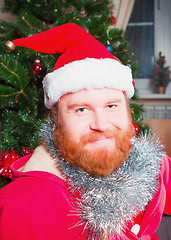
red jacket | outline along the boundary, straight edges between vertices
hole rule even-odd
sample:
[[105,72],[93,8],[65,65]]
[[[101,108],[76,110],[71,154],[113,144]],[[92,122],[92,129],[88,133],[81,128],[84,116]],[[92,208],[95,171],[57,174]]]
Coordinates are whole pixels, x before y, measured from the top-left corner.
[[[85,239],[87,230],[84,230],[84,226],[77,225],[81,220],[74,207],[75,197],[68,192],[65,181],[50,173],[41,171],[32,171],[23,173],[17,170],[20,168],[27,162],[30,157],[29,155],[18,160],[12,165],[12,169],[14,181],[9,184],[0,191],[0,240],[7,240],[15,239],[20,240],[78,240]],[[171,162],[168,156],[165,155],[162,160],[162,165],[159,179],[160,187],[158,191],[150,202],[141,216],[138,216],[133,225],[129,225],[129,226],[125,233],[124,240],[143,239],[141,240],[159,239],[155,233],[162,217],[163,213],[171,215],[171,175],[169,170],[171,169]],[[137,235],[131,232],[131,230],[134,224],[140,225],[140,229]]]

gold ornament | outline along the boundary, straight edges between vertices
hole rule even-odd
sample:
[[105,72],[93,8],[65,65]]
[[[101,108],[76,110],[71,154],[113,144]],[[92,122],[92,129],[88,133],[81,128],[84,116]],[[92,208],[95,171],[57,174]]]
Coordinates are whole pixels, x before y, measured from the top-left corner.
[[10,52],[14,51],[15,47],[15,45],[10,41],[6,41],[5,44],[5,48]]

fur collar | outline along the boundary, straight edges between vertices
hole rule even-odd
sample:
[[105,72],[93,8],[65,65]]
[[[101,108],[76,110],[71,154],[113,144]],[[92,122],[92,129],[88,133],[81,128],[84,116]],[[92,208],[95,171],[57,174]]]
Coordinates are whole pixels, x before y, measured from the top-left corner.
[[76,168],[62,158],[61,157],[59,152],[55,147],[53,141],[53,137],[54,123],[50,121],[48,123],[44,124],[41,130],[41,137],[46,143],[53,157],[58,159],[57,165],[62,171],[67,182],[69,191],[73,194],[78,190],[82,196],[80,201],[76,201],[77,209],[83,222],[77,224],[85,224],[85,228],[88,228],[88,232],[87,239],[97,239],[101,240],[111,236],[116,236],[116,240],[120,238],[126,227],[126,223],[132,219],[145,209],[157,189],[158,177],[160,169],[160,164],[163,153],[163,147],[158,140],[154,140],[154,137],[146,135],[138,139],[136,138],[132,139],[132,143],[133,147],[128,158],[119,170],[115,172],[108,177],[104,178],[95,178],[90,176],[85,172]]

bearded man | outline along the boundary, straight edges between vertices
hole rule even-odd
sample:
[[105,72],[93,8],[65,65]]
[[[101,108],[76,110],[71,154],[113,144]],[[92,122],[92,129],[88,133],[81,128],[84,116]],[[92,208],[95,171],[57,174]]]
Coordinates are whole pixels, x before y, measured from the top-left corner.
[[54,68],[53,72],[46,75],[43,81],[46,108],[52,109],[54,120],[50,120],[41,127],[41,145],[37,147],[32,155],[26,156],[18,160],[11,166],[13,181],[0,192],[0,240],[7,240],[12,239],[52,240],[56,239],[67,240],[98,239],[102,240],[113,239],[133,240],[140,239],[144,240],[157,239],[156,231],[158,227],[163,213],[170,214],[171,187],[170,182],[171,176],[169,168],[171,164],[168,156],[163,153],[162,147],[159,142],[146,135],[136,139],[130,112],[128,99],[132,97],[134,92],[130,67],[124,65],[117,59],[100,43],[84,30],[75,24],[65,24],[27,38],[14,40],[13,45],[27,47],[39,52],[52,53],[61,53]]

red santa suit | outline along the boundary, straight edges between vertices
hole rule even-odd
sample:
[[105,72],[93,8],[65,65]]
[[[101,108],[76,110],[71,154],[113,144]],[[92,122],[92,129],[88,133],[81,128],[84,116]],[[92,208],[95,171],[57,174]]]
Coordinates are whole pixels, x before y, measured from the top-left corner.
[[[48,172],[40,171],[33,171],[25,172],[17,171],[29,160],[30,155],[17,160],[12,166],[13,182],[11,183],[1,190],[0,195],[0,239],[3,240],[18,239],[31,240],[52,240],[56,239],[60,240],[78,240],[85,239],[87,232],[84,225],[78,225],[81,219],[75,207],[75,201],[77,201],[77,196],[71,195],[67,188],[66,182],[55,175]],[[162,165],[159,178],[159,188],[143,213],[137,217],[133,223],[129,224],[125,232],[124,240],[133,239],[151,240],[158,239],[157,235],[155,233],[162,217],[163,213],[170,215],[171,213],[171,175],[168,170],[171,168],[171,162],[168,156],[165,155],[162,160]]]

